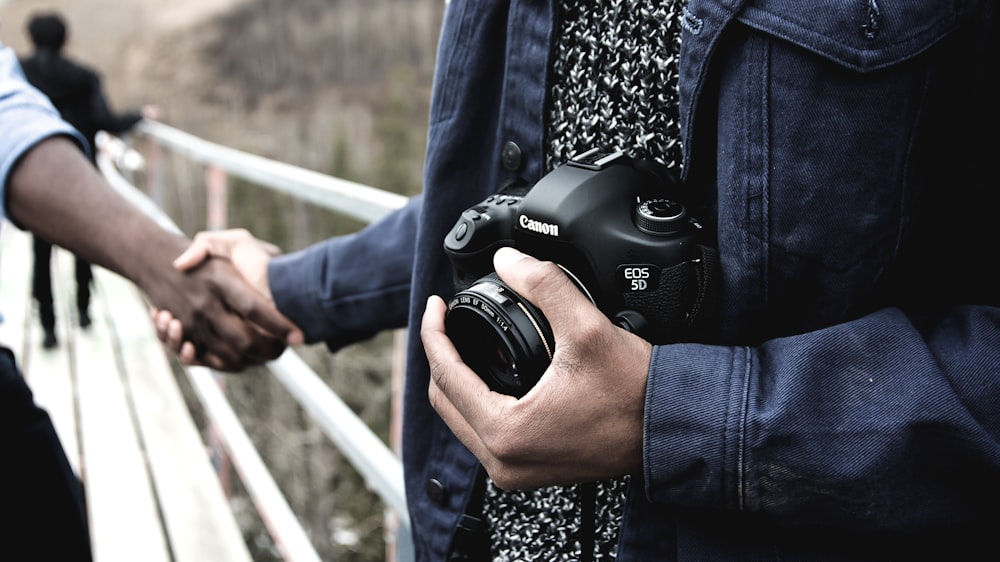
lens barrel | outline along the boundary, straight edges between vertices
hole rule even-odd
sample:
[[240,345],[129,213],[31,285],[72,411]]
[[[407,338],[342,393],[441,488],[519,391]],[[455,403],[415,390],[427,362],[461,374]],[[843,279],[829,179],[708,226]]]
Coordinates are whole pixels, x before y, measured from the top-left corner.
[[445,323],[446,331],[466,364],[482,378],[492,390],[517,397],[523,396],[535,385],[551,361],[554,350],[554,339],[550,326],[538,309],[507,286],[494,272],[485,276],[454,296],[449,303]]

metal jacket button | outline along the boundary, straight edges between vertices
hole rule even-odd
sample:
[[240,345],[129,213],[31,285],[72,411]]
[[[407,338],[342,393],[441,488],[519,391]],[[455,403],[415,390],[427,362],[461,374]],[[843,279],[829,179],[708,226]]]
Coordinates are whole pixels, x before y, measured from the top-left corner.
[[431,478],[426,485],[426,492],[431,502],[439,506],[444,506],[446,499],[446,490],[443,484],[439,480]]
[[510,171],[516,171],[520,168],[522,159],[522,153],[520,147],[515,143],[511,141],[504,142],[501,155],[503,166]]

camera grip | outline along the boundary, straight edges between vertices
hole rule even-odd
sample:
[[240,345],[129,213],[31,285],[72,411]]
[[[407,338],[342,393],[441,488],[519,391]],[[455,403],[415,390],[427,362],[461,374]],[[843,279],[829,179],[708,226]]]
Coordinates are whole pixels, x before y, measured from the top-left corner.
[[637,334],[654,344],[662,344],[683,341],[697,341],[709,335],[716,326],[718,306],[718,281],[719,263],[717,251],[709,246],[697,245],[694,258],[660,270],[659,289],[655,291],[625,293],[624,298],[626,307],[633,310],[641,310],[648,324]]

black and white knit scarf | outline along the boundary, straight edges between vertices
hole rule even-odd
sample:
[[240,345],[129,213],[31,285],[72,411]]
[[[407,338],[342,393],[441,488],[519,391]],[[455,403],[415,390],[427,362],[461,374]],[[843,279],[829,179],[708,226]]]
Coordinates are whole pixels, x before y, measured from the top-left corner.
[[[636,158],[653,158],[671,168],[681,166],[677,92],[677,66],[680,44],[682,8],[686,0],[560,0],[561,18],[553,62],[553,81],[548,112],[546,165],[549,170],[573,156],[594,147],[622,151]],[[622,513],[628,477],[590,484],[546,488],[525,492],[504,492],[488,481],[484,510],[490,526],[492,560],[499,562],[565,562],[585,560],[606,561],[615,559]]]

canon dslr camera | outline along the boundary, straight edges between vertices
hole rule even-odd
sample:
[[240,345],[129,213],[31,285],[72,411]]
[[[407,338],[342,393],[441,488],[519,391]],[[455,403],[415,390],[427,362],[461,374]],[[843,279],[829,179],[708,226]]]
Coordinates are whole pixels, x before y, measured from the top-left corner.
[[702,226],[679,199],[679,186],[665,168],[651,161],[630,159],[619,152],[608,153],[593,149],[570,160],[539,180],[534,186],[510,185],[465,211],[445,239],[444,247],[453,268],[456,295],[449,301],[445,329],[465,362],[495,391],[521,397],[534,385],[550,363],[555,350],[551,327],[538,309],[512,290],[493,272],[492,257],[498,248],[509,245],[537,258],[557,263],[583,292],[611,321],[655,344],[674,342],[691,335],[710,318],[714,307],[714,282],[717,260],[715,251],[704,243]]

